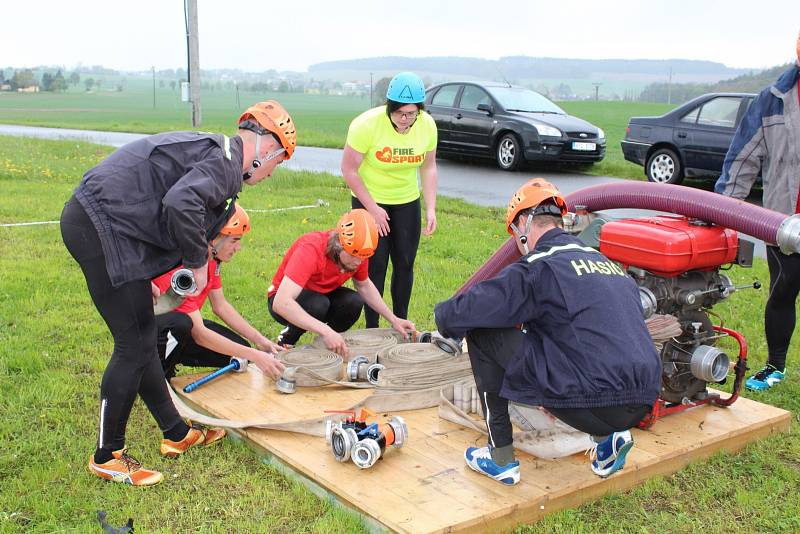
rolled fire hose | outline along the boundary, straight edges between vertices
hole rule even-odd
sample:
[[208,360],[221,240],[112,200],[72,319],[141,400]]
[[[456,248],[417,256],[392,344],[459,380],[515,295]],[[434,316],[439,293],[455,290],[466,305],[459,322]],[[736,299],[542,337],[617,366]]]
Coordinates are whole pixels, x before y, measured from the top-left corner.
[[[592,212],[608,209],[630,208],[654,210],[678,214],[710,222],[762,240],[769,244],[779,246],[784,254],[800,253],[800,213],[789,216],[722,195],[687,187],[665,184],[626,181],[584,188],[567,195],[566,200],[569,209],[582,205]],[[477,283],[494,277],[506,266],[520,258],[514,239],[508,239],[454,294],[459,295]]]
[[[353,358],[361,356],[366,357],[370,364],[376,363],[378,353],[385,348],[396,345],[398,342],[403,340],[399,333],[391,329],[365,329],[361,330],[352,330],[341,334],[347,345]],[[312,342],[312,346],[318,349],[326,349],[324,342],[321,337],[318,337]]]

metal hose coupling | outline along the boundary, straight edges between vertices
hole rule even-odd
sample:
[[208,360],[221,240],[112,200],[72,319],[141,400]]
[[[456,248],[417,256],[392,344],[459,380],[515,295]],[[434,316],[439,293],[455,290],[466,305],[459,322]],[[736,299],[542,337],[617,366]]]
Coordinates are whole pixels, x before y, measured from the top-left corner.
[[456,356],[462,354],[460,341],[442,336],[438,331],[422,331],[416,333],[413,339],[418,343],[431,343],[435,345],[443,351]]
[[234,367],[232,371],[239,373],[243,373],[247,371],[247,367],[250,361],[245,358],[239,357],[231,357],[230,361],[231,365],[234,361],[238,362],[238,367]]
[[371,365],[367,369],[367,379],[370,383],[374,385],[378,385],[380,377],[380,372],[384,370],[385,366],[381,364],[376,363]]
[[800,214],[795,214],[786,218],[779,226],[776,237],[776,242],[784,254],[800,253]]
[[175,271],[172,276],[170,282],[170,286],[165,293],[159,296],[154,307],[154,315],[160,315],[171,311],[183,303],[186,296],[196,291],[197,287],[193,272],[190,269],[182,268]]
[[274,383],[277,390],[283,393],[288,394],[294,393],[296,390],[296,377],[297,367],[287,367],[279,379]]
[[364,356],[357,356],[349,361],[346,368],[346,375],[348,380],[352,382],[361,381],[367,381],[368,377],[368,369],[370,365],[368,357]]

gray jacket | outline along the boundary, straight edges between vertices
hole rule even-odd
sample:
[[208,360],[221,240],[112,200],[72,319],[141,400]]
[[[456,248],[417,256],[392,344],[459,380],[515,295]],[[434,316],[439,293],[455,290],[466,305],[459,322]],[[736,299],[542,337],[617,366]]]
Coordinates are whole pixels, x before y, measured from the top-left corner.
[[242,141],[238,136],[230,139],[223,135],[194,132],[171,132],[146,137],[123,146],[85,174],[74,194],[97,230],[102,246],[111,283],[116,287],[129,281],[153,278],[180,264],[193,268],[205,265],[208,255],[207,240],[215,235],[225,222],[225,211],[229,200],[234,198],[242,189]]
[[760,173],[763,181],[763,204],[765,208],[787,214],[795,214],[800,188],[800,105],[798,101],[798,79],[800,67],[794,65],[785,71],[773,85],[763,90],[750,106],[738,128],[725,158],[722,173],[715,186],[715,192],[738,198],[745,198]]

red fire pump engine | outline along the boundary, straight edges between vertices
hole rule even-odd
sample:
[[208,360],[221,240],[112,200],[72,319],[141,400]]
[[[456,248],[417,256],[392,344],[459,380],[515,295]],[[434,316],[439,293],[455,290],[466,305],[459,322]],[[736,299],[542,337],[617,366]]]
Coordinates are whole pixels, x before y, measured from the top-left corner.
[[[681,333],[665,342],[661,351],[663,369],[661,392],[652,412],[639,426],[646,429],[662,416],[705,404],[728,406],[737,399],[746,373],[747,346],[744,337],[738,332],[712,323],[708,313],[714,305],[726,299],[736,290],[761,287],[758,282],[745,286],[735,286],[722,270],[734,264],[745,267],[752,267],[754,243],[739,238],[737,231],[702,221],[681,216],[657,216],[647,218],[623,219],[606,222],[597,218],[581,235],[586,242],[593,239],[583,235],[588,231],[595,236],[595,244],[604,255],[622,265],[638,284],[646,318],[655,314],[672,315],[677,319]],[[739,349],[732,394],[726,398],[707,390],[708,383],[724,384],[727,378],[730,362],[729,356],[715,345],[722,336],[730,336],[738,342]]]

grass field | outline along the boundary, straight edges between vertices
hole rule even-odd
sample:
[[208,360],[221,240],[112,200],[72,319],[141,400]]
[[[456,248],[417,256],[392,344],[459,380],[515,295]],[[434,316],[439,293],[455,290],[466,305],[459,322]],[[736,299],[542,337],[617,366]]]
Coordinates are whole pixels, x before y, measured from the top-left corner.
[[[104,91],[89,93],[75,90],[61,94],[46,93],[30,94],[0,93],[0,123],[146,133],[155,133],[168,130],[191,129],[191,110],[189,104],[179,102],[178,93],[166,88],[156,88],[156,106],[154,110],[152,88],[138,80],[122,92]],[[232,134],[236,118],[243,108],[256,101],[273,98],[282,102],[297,122],[300,145],[339,148],[343,147],[350,120],[370,106],[367,98],[280,93],[240,93],[240,106],[236,106],[236,94],[229,90],[204,91],[202,98],[202,129]],[[568,113],[576,115],[604,129],[607,136],[606,158],[597,165],[581,167],[581,172],[627,178],[644,179],[642,168],[624,160],[620,146],[630,116],[659,115],[671,109],[669,105],[632,102],[590,101],[559,102]]]
[[[207,450],[197,450],[173,462],[158,455],[159,432],[153,420],[138,400],[128,426],[128,447],[147,466],[164,471],[165,483],[143,490],[104,482],[88,474],[86,463],[96,439],[98,385],[113,345],[107,330],[91,303],[80,271],[63,246],[57,225],[26,227],[0,228],[0,532],[98,532],[94,511],[106,510],[111,524],[119,526],[132,516],[138,532],[364,532],[357,516],[332,506],[259,461],[252,451],[229,440]],[[800,524],[800,431],[795,423],[790,434],[767,438],[734,455],[721,453],[669,477],[659,477],[630,492],[614,495],[585,506],[551,515],[536,525],[519,525],[519,533],[604,532],[799,532]],[[245,207],[264,209],[306,204],[320,198],[331,203],[327,208],[252,215],[253,229],[236,259],[224,268],[226,296],[264,334],[275,336],[280,328],[265,311],[264,293],[284,251],[301,232],[330,227],[349,206],[348,192],[340,180],[325,174],[295,173],[280,169],[271,180],[245,190],[240,200]],[[0,141],[0,223],[54,220],[84,171],[107,154],[108,148],[66,141],[46,141],[2,137]],[[420,328],[431,328],[433,304],[448,297],[505,239],[501,210],[481,208],[443,197],[439,203],[439,229],[433,237],[422,239],[410,316]],[[766,291],[738,293],[715,309],[730,327],[741,330],[750,342],[751,368],[763,365],[766,349],[761,325]],[[745,395],[800,414],[800,383],[797,372],[798,338],[790,350],[788,380],[770,393]],[[736,284],[768,280],[765,263],[757,260],[754,269],[735,268],[728,272]]]

